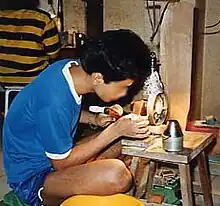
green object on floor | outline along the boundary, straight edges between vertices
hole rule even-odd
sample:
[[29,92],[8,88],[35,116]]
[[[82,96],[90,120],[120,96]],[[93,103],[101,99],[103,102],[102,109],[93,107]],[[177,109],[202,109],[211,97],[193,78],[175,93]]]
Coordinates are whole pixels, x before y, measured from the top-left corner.
[[180,182],[179,178],[174,178],[174,179],[164,186],[160,185],[154,185],[152,189],[152,193],[155,194],[160,194],[164,196],[164,203],[176,205],[181,205],[180,190]]
[[19,199],[16,194],[12,191],[10,191],[10,192],[6,194],[3,198],[3,203],[7,205],[8,206],[28,206],[28,205]]

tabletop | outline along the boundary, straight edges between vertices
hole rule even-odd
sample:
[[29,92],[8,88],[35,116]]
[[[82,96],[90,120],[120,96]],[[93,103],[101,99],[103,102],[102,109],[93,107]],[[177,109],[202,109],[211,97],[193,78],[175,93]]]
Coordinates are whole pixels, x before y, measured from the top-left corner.
[[163,149],[162,142],[162,136],[160,135],[153,136],[153,135],[148,138],[144,140],[139,140],[123,139],[122,142],[122,154],[124,154],[141,157],[145,157],[145,158],[174,163],[180,163],[187,164],[192,160],[201,152],[207,147],[211,144],[214,139],[214,137],[212,133],[191,132],[186,131],[188,132],[184,132],[183,143],[183,147],[184,147],[183,151],[179,152],[168,152]]

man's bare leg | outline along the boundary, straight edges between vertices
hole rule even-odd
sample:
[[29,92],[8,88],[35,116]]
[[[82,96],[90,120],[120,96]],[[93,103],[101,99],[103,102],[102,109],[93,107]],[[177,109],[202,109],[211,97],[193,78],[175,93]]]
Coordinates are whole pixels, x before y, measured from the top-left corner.
[[121,140],[119,139],[117,140],[107,147],[103,150],[97,155],[96,160],[103,159],[107,159],[114,158],[119,159],[123,161],[127,167],[129,167],[131,163],[132,159],[132,157],[127,155],[122,155],[121,151],[122,149]]
[[[60,205],[59,204],[62,200],[74,195],[84,194],[85,195],[109,195],[113,194],[126,192],[131,186],[132,182],[132,176],[128,169],[122,161],[115,159],[102,159],[104,160],[99,160],[85,164],[71,167],[66,169],[62,171],[57,171],[52,173],[47,176],[44,184],[43,195],[44,200],[46,205]],[[56,204],[54,202],[56,199]],[[53,199],[53,202],[50,200]]]
[[[101,151],[100,152],[97,156],[89,160],[89,162],[96,160],[105,159],[110,159],[114,158],[122,160],[126,165],[127,166],[129,166],[131,162],[132,158],[131,157],[126,155],[122,155],[121,152],[122,147],[121,144],[121,140],[119,139],[113,142]],[[101,132],[93,132],[93,134],[90,133],[91,136],[87,137],[85,137],[81,140],[76,143],[78,144],[82,144],[96,137]]]

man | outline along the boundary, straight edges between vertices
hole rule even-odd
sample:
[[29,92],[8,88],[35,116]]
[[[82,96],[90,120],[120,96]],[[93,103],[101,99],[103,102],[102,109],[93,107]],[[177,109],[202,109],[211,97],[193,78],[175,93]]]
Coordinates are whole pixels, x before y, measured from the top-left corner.
[[39,0],[22,0],[18,1],[10,0],[1,0],[0,9],[0,43],[1,47],[0,52],[0,83],[4,86],[24,86],[30,82],[43,70],[48,66],[49,62],[57,56],[61,46],[58,31],[55,20],[50,17],[50,14],[38,8],[39,4]]
[[[41,199],[47,205],[57,205],[63,200],[73,195],[81,194],[108,195],[127,191],[131,187],[132,176],[123,162],[116,159],[93,159],[121,136],[127,136],[133,138],[143,138],[147,136],[148,128],[148,121],[146,117],[139,117],[133,118],[129,114],[115,121],[111,116],[96,115],[81,110],[82,94],[94,93],[106,103],[117,100],[127,95],[129,89],[142,84],[144,80],[150,73],[150,66],[149,49],[137,35],[129,30],[114,30],[104,32],[99,39],[94,39],[85,44],[84,53],[79,60],[67,59],[58,61],[51,65],[17,95],[9,110],[4,123],[3,133],[3,150],[4,164],[8,182],[10,186],[20,199],[33,206],[40,205]],[[81,144],[77,145],[74,140],[78,122],[95,124],[101,126],[111,123],[100,134]]]
[[[57,56],[61,46],[58,31],[55,20],[50,17],[50,14],[38,8],[39,4],[39,0],[21,0],[17,1],[11,0],[1,0],[0,9],[0,82],[0,87],[11,86],[25,86],[30,82],[53,61]],[[0,115],[3,118],[5,106],[4,104],[5,98],[5,93],[0,90]],[[9,100],[9,104],[17,93],[17,92],[11,92]]]

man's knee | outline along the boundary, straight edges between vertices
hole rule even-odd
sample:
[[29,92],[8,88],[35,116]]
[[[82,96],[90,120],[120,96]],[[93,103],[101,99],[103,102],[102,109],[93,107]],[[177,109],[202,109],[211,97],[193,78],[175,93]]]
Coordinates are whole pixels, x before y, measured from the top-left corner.
[[130,172],[122,161],[116,159],[114,160],[113,160],[111,165],[111,169],[109,172],[108,176],[108,180],[112,187],[115,192],[116,193],[125,192],[131,187],[132,183],[132,176]]

